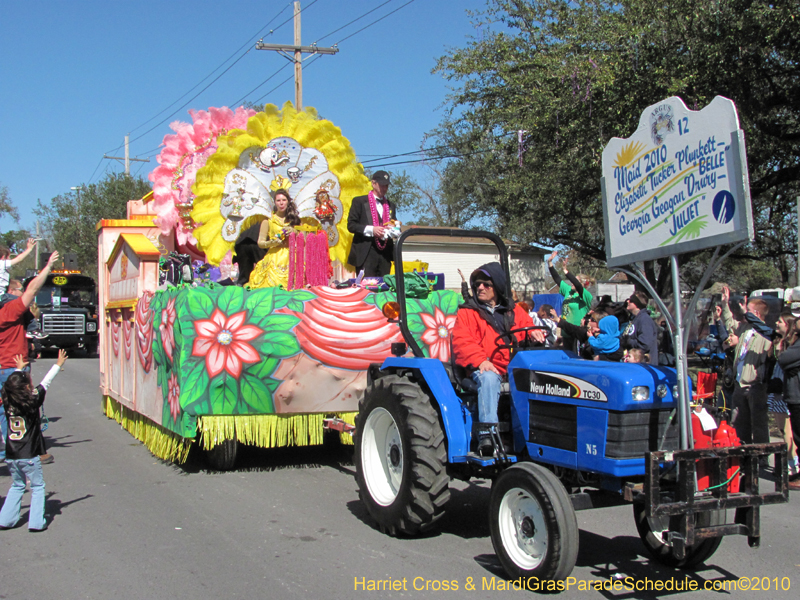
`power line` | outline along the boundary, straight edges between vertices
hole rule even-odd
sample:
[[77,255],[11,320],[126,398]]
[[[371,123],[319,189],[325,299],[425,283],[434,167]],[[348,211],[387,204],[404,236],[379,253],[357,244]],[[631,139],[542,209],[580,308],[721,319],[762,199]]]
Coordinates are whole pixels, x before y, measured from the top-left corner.
[[246,47],[251,44],[253,40],[259,36],[262,32],[288,8],[292,5],[288,3],[284,8],[279,11],[270,21],[261,28],[239,48],[235,51],[218,66],[199,82],[175,101],[150,119],[131,130],[131,133],[139,129],[168,110],[186,96],[199,86],[221,68],[229,61]]
[[[319,41],[324,39],[358,21],[376,10],[389,3],[394,0],[387,0],[387,1],[368,11],[345,25],[340,27],[317,39]],[[336,43],[334,47],[343,41],[352,37],[363,31],[401,9],[416,0],[409,0],[409,2],[390,12]],[[293,77],[289,77],[275,87],[270,90],[258,99],[253,103],[259,103],[270,94],[291,80]],[[274,73],[270,77],[248,93],[233,105],[235,105],[244,100],[249,94],[253,92],[275,76],[289,64],[283,67]],[[323,55],[318,55],[309,60],[306,68],[311,65]]]
[[372,9],[346,24],[323,36],[317,39],[314,43],[315,44],[324,39],[343,29],[365,17],[368,15],[393,1],[394,0],[387,0],[387,1]]
[[[235,102],[230,105],[232,106],[236,106],[243,102],[249,95],[253,93],[281,72],[281,71],[292,65],[286,63],[283,65],[271,75],[266,79],[260,83],[254,88],[248,92],[241,98]],[[260,101],[260,99],[255,101],[256,102]]]
[[410,0],[399,7],[376,20],[362,28],[340,40],[333,45],[337,45],[350,38],[360,33],[384,19],[393,14],[397,12],[406,6],[414,2],[416,0]]
[[[210,77],[235,55],[251,44],[253,40],[257,37],[292,4],[288,4],[283,8],[264,26],[253,36],[238,49],[207,76],[187,92],[166,108],[147,121],[136,127],[133,131],[142,127],[168,110],[178,102],[189,94]],[[154,130],[184,108],[217,81],[236,64],[253,49],[249,48],[224,70],[210,83],[185,103],[147,131],[130,141],[136,141]],[[271,30],[270,34],[290,21],[293,17],[290,17]],[[306,9],[318,1],[319,0],[313,0]],[[119,146],[109,152],[113,152],[123,146]]]
[[237,59],[227,68],[201,90],[180,107],[174,111],[166,118],[157,123],[142,134],[132,139],[129,143],[131,143],[140,139],[153,131],[167,121],[173,116],[187,106],[201,94],[204,92],[215,83],[226,73],[249,53],[253,49],[249,49]]
[[[270,94],[294,78],[294,72],[291,75],[276,86],[267,92],[262,96],[253,103],[259,103]],[[291,66],[287,63],[283,68],[278,71],[278,72],[287,66]],[[273,76],[277,74],[276,72]]]
[[102,163],[104,159],[102,158],[101,158],[97,165],[92,174],[87,182],[87,185],[91,183],[94,176]]
[[[475,155],[494,151],[494,149],[488,149],[486,150],[477,150],[465,153],[457,153],[441,156],[431,156],[416,160],[401,161],[375,165],[369,165],[370,168],[375,168],[395,165],[410,164],[429,161],[440,160],[448,158],[463,158]],[[388,159],[430,152],[441,149],[450,148],[447,144],[434,147],[418,151],[384,156],[383,158],[366,161],[361,161],[363,165],[366,162],[380,162]],[[514,131],[494,136],[497,139],[505,138],[516,134]]]

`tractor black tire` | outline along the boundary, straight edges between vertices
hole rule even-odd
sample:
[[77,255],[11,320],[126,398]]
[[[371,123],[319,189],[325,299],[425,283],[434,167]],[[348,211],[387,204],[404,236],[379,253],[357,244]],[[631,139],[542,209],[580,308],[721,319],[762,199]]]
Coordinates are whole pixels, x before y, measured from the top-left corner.
[[579,544],[579,532],[576,515],[570,498],[564,487],[551,471],[535,463],[524,462],[511,466],[498,476],[492,487],[490,503],[490,532],[495,551],[510,580],[535,577],[541,580],[564,580],[570,575],[576,563]]
[[234,468],[239,446],[238,439],[227,439],[215,445],[212,449],[205,452],[207,460],[212,469],[219,471],[229,471]]
[[[671,543],[663,541],[662,533],[669,523],[659,518],[653,519],[646,516],[644,503],[638,502],[633,505],[635,523],[640,537],[651,556],[660,563],[673,568],[691,569],[706,561],[715,553],[722,541],[722,537],[706,538],[685,549],[685,557],[679,560],[673,555]],[[726,519],[725,510],[702,512],[695,515],[695,527],[705,527],[723,524]]]
[[395,536],[401,534],[412,536],[430,531],[443,515],[450,496],[449,479],[446,469],[447,457],[443,430],[431,397],[411,375],[390,374],[375,381],[366,391],[359,407],[354,438],[354,458],[359,495],[382,532]]

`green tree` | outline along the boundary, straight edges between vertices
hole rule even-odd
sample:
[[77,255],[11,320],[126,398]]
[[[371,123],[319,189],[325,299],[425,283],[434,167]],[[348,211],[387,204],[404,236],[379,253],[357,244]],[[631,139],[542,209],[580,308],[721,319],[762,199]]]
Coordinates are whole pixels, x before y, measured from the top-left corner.
[[11,200],[8,191],[8,187],[0,185],[0,217],[7,215],[11,217],[17,222],[19,219],[19,214],[17,209]]
[[[19,230],[10,230],[0,234],[0,243],[10,250],[12,258],[18,254],[25,251],[27,244],[27,239],[31,237],[31,233],[27,230],[21,229]],[[27,270],[35,268],[35,250],[21,262],[10,268],[10,278],[22,279],[25,275]]]
[[152,189],[150,183],[142,179],[119,173],[109,173],[105,178],[96,184],[80,185],[77,189],[55,197],[47,205],[38,200],[34,213],[39,219],[45,235],[51,242],[51,248],[57,249],[62,256],[68,253],[76,253],[79,267],[87,275],[97,277],[97,240],[96,225],[102,219],[124,219],[126,215],[126,205],[129,200],[140,199]]
[[425,180],[421,182],[405,171],[391,173],[390,197],[396,204],[398,210],[412,216],[402,224],[435,227],[448,227],[469,228],[478,224],[481,214],[470,198],[448,193],[445,183],[449,166],[439,159],[427,163]]
[[[459,86],[452,95],[452,113],[444,128],[455,135],[439,137],[447,153],[465,156],[454,160],[463,177],[452,178],[473,201],[496,216],[498,233],[521,243],[565,244],[596,260],[606,260],[600,187],[602,150],[612,137],[630,137],[644,108],[666,97],[679,95],[691,109],[703,108],[718,94],[735,100],[747,143],[756,241],[735,255],[741,260],[767,259],[773,262],[795,253],[797,222],[793,207],[800,185],[800,7],[796,0],[776,3],[763,0],[638,0],[565,2],[561,0],[490,0],[486,11],[476,15],[476,24],[492,32],[442,56],[436,68]],[[669,269],[648,265],[649,276],[664,290],[667,286]],[[517,131],[523,131],[524,145],[520,166]]]

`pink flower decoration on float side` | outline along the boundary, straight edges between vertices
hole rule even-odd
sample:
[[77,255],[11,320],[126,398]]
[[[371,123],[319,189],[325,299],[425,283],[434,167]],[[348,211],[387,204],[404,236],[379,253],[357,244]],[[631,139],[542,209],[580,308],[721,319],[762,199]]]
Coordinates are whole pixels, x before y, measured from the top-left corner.
[[263,333],[262,329],[253,325],[245,324],[246,316],[246,311],[242,311],[228,317],[216,307],[210,319],[195,320],[194,326],[197,336],[193,343],[192,356],[199,357],[205,357],[206,367],[209,377],[213,378],[224,370],[232,376],[238,379],[241,373],[243,363],[258,363],[261,359],[259,353],[248,343]]
[[428,346],[429,352],[431,358],[437,358],[444,362],[450,361],[450,336],[456,320],[456,315],[445,316],[443,312],[436,306],[433,315],[422,313],[419,315],[423,322],[426,328],[425,332],[421,335],[421,340]]
[[217,150],[217,137],[234,129],[246,129],[248,119],[257,112],[240,106],[234,111],[226,107],[218,108],[213,107],[206,111],[189,111],[193,123],[174,122],[169,125],[177,133],[164,136],[163,147],[158,157],[159,166],[149,174],[149,179],[153,184],[153,205],[158,215],[155,222],[165,236],[175,229],[179,244],[194,246],[190,214],[194,197],[191,190],[197,171],[205,165],[207,158]]
[[149,291],[145,291],[137,303],[135,311],[137,348],[140,363],[145,373],[149,372],[152,366],[153,356],[152,346],[153,334],[153,329],[152,324],[153,315],[150,309],[150,303],[153,297],[153,293]]
[[176,376],[173,371],[170,375],[168,382],[168,402],[170,410],[170,414],[172,417],[173,421],[177,421],[177,419],[180,414],[180,405],[179,401],[180,393],[180,387]]
[[177,317],[175,307],[175,302],[176,298],[172,297],[168,302],[166,307],[162,310],[161,317],[161,321],[159,328],[161,334],[163,347],[165,352],[171,363],[173,360],[173,351],[175,347],[174,334],[174,324]]

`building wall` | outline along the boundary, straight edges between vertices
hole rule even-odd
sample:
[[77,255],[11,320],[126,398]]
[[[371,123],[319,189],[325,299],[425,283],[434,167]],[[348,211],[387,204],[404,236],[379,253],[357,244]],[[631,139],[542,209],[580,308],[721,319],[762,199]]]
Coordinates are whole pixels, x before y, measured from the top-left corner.
[[545,277],[547,272],[544,260],[544,254],[522,253],[512,253],[510,260],[510,267],[512,289],[515,290],[524,297],[528,298],[534,294],[545,292]]
[[467,279],[471,272],[483,264],[494,261],[499,261],[499,255],[494,245],[488,245],[484,248],[477,245],[455,245],[438,247],[407,242],[403,248],[403,261],[420,261],[429,263],[429,271],[433,273],[443,273],[445,277],[445,289],[460,290],[461,280],[458,271],[459,267]]
[[[470,273],[482,264],[499,260],[499,254],[493,244],[455,244],[443,246],[408,241],[404,244],[403,253],[404,261],[420,261],[429,263],[429,272],[445,274],[445,289],[460,290],[461,280],[458,270],[459,268],[468,279]],[[512,288],[528,296],[544,290],[546,270],[544,260],[544,254],[512,252],[509,259]]]

